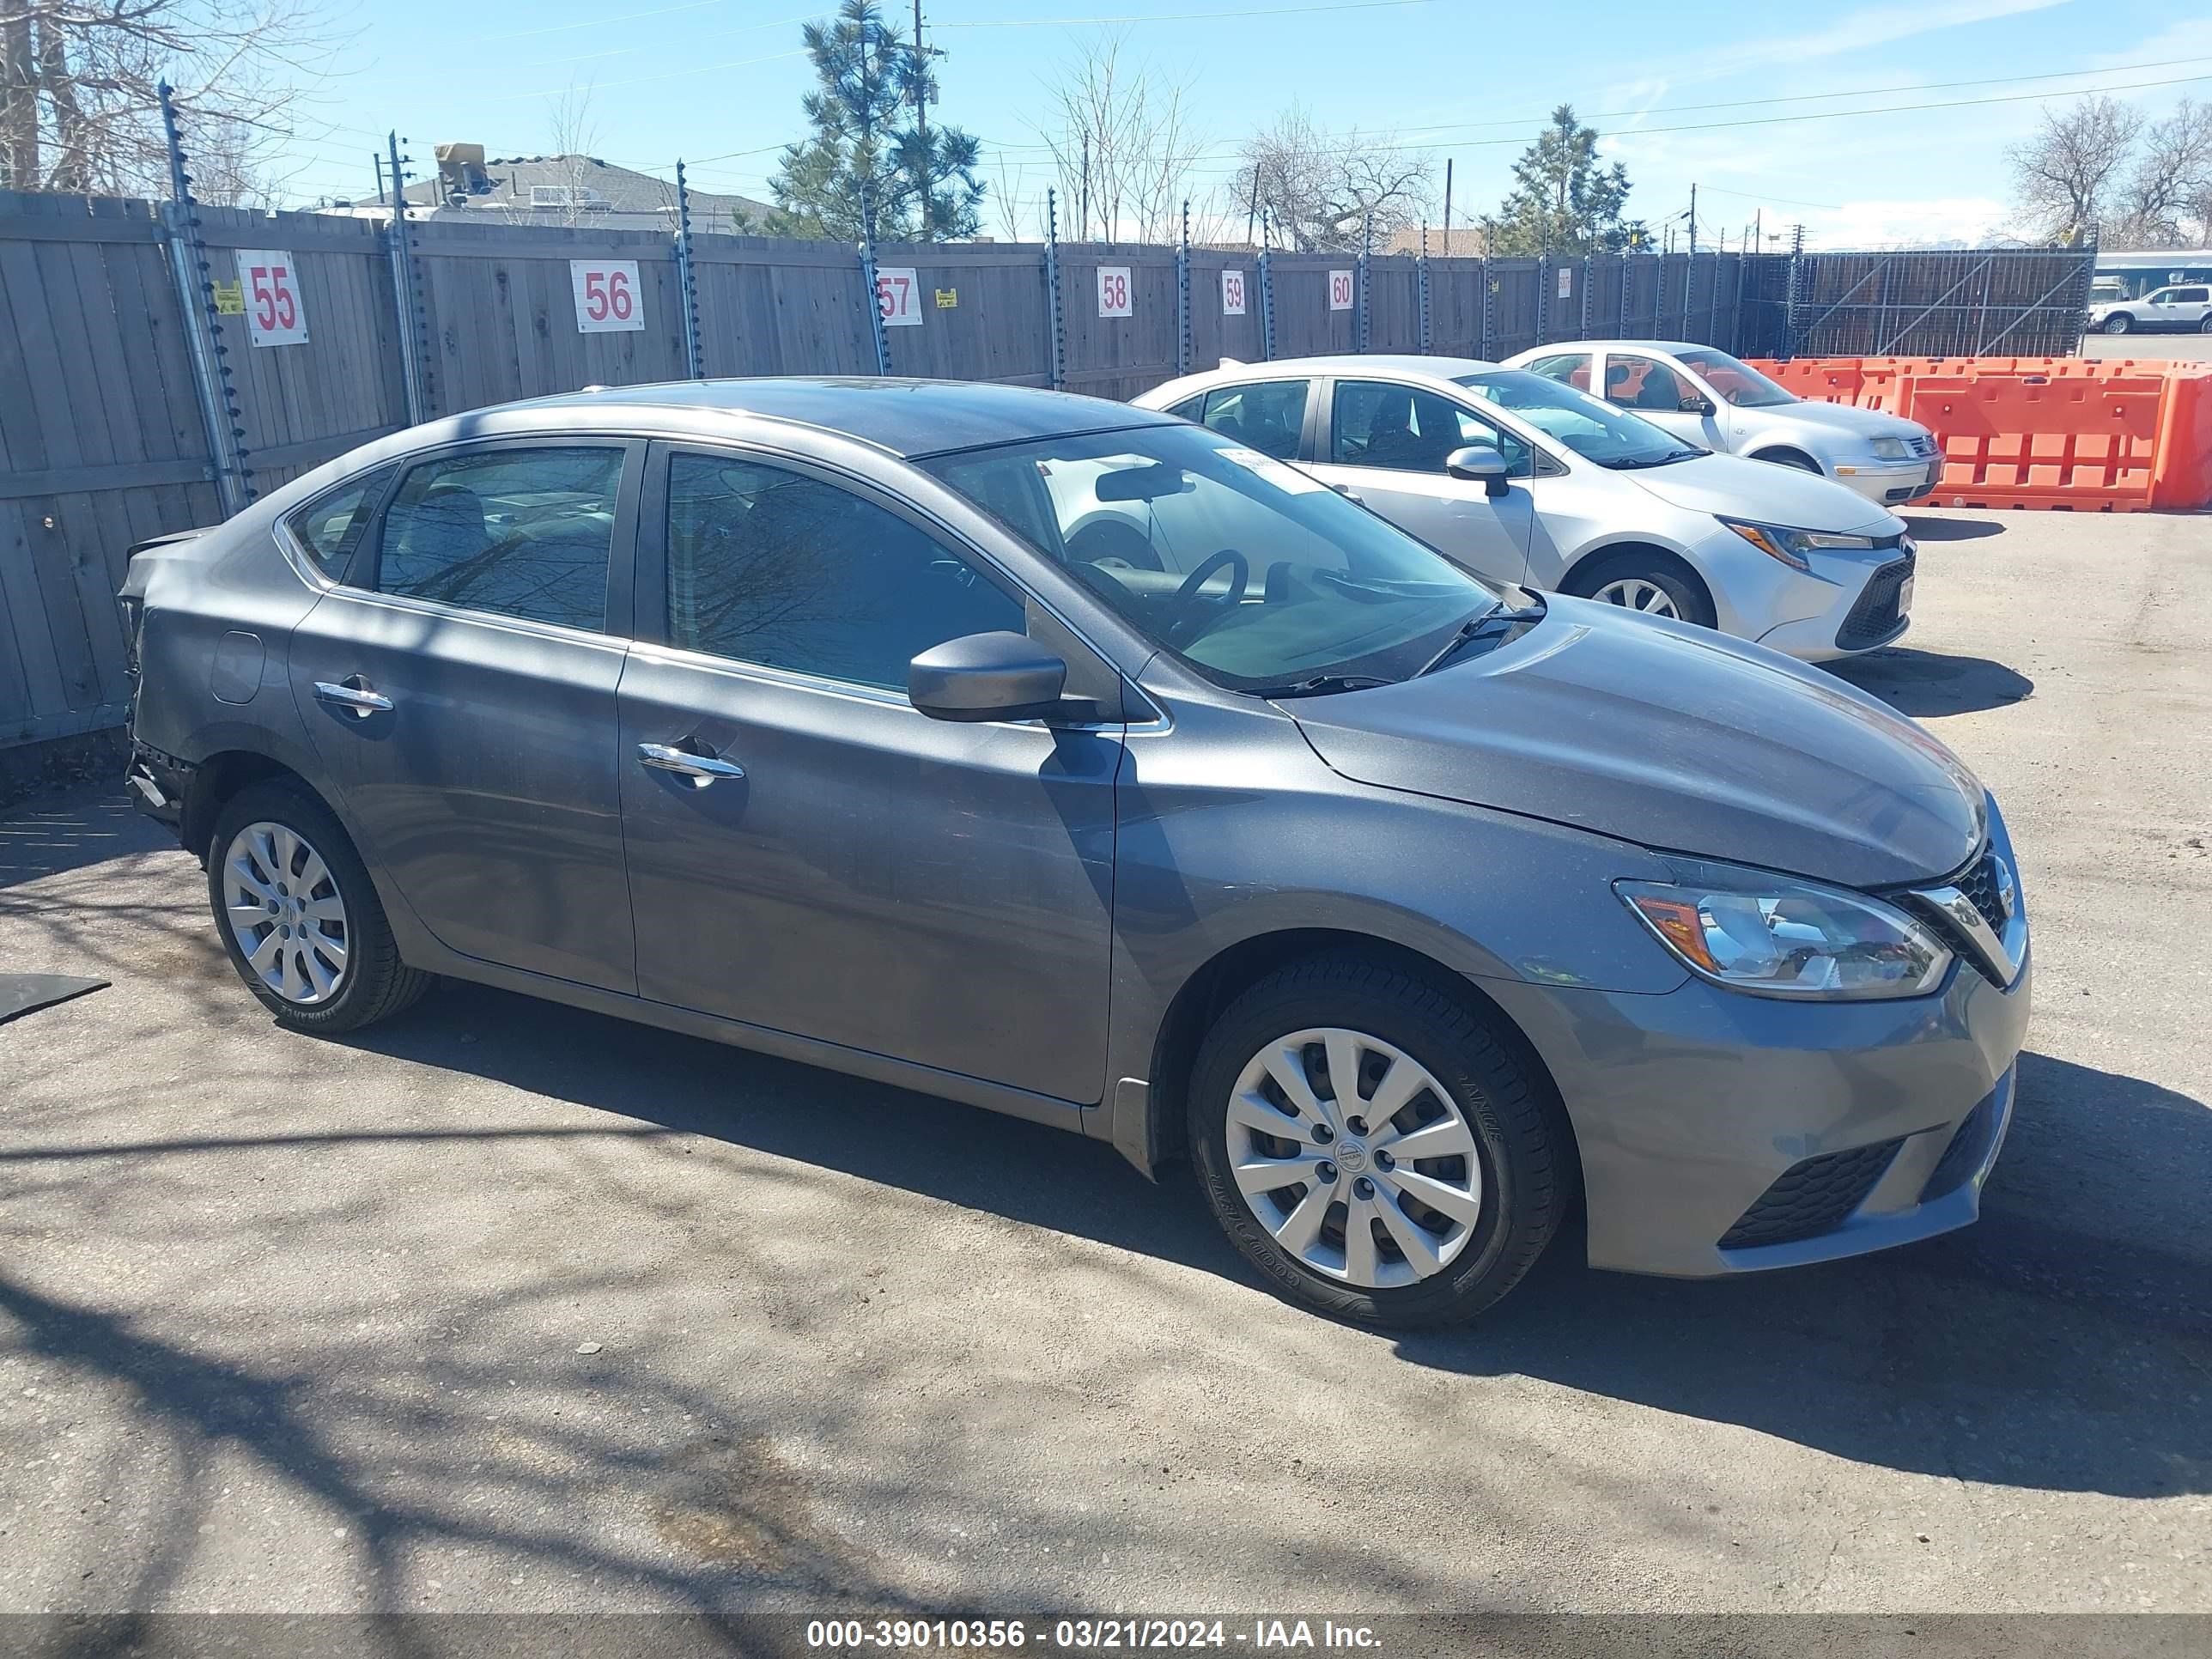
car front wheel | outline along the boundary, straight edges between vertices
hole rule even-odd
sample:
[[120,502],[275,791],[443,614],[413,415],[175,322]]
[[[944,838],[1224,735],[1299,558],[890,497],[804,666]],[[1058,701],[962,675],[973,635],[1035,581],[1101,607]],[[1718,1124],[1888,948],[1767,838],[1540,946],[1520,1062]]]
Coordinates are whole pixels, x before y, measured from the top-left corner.
[[1533,1266],[1559,1225],[1572,1179],[1560,1132],[1537,1082],[1488,1020],[1437,986],[1386,963],[1323,956],[1280,969],[1237,998],[1208,1033],[1192,1076],[1189,1124],[1194,1158],[1210,1205],[1237,1248],[1285,1297],[1334,1316],[1386,1327],[1437,1326],[1467,1321],[1505,1295]]
[[2107,318],[2103,325],[2104,331],[2112,334],[2124,334],[2129,332],[2133,325],[2133,319],[2128,313],[2114,313]]
[[329,809],[299,787],[272,780],[250,786],[225,805],[216,818],[208,858],[209,888],[216,926],[230,959],[249,989],[284,1026],[329,1033],[355,1030],[398,1012],[420,997],[430,977],[403,964],[372,881],[349,838]]

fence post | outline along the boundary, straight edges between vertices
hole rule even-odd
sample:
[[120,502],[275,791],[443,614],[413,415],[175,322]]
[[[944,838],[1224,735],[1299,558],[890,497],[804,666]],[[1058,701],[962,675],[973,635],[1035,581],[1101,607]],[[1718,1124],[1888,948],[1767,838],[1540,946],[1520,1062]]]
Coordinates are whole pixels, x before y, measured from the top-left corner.
[[256,495],[250,479],[242,418],[211,286],[210,270],[168,83],[163,81],[157,88],[167,152],[172,195],[164,214],[167,249],[185,321],[196,397],[209,444],[220,505],[226,517],[241,511]]
[[1271,234],[1269,216],[1264,210],[1261,216],[1262,245],[1257,259],[1261,314],[1261,339],[1263,361],[1273,361],[1275,355],[1275,323],[1270,253]]
[[1625,246],[1620,254],[1620,276],[1616,337],[1624,338],[1629,337],[1628,327],[1632,277],[1632,253]]
[[[1720,254],[1717,252],[1709,255],[1708,324],[1705,343],[1710,345],[1718,345],[1714,337],[1717,331],[1717,303],[1719,289]],[[1720,234],[1724,243],[1724,231]]]
[[418,424],[430,418],[423,365],[425,341],[423,309],[417,288],[415,265],[405,216],[407,210],[395,129],[387,134],[392,185],[392,210],[387,246],[392,270],[404,399],[410,424]]
[[1425,222],[1421,228],[1420,250],[1417,267],[1419,344],[1420,350],[1425,356],[1432,349],[1432,338],[1431,274],[1428,251],[1428,229]]
[[1177,376],[1189,374],[1193,350],[1188,201],[1186,198],[1182,204],[1180,236],[1177,246],[1176,265],[1178,324]]
[[1045,264],[1047,284],[1049,361],[1048,385],[1054,390],[1062,389],[1064,382],[1064,340],[1061,288],[1057,237],[1056,191],[1048,186],[1047,193],[1047,234]]
[[1786,283],[1782,356],[1785,361],[1795,357],[1797,342],[1797,315],[1801,293],[1801,270],[1803,255],[1803,229],[1801,222],[1794,228]]
[[1547,252],[1540,252],[1538,260],[1535,305],[1534,343],[1540,345],[1547,343],[1551,273],[1551,262]]
[[705,378],[699,319],[687,181],[684,162],[679,159],[675,165],[675,176],[678,217],[675,253],[680,287],[684,349],[688,378],[696,381]]
[[1478,357],[1484,360],[1492,359],[1492,299],[1490,273],[1490,257],[1486,251],[1488,239],[1486,235],[1486,251],[1481,258],[1479,271],[1480,299],[1480,338]]
[[1370,324],[1369,302],[1372,221],[1370,213],[1364,216],[1362,245],[1356,262],[1357,307],[1355,316],[1356,350],[1363,354],[1370,350]]
[[1724,349],[1741,356],[1744,344],[1744,292],[1748,261],[1746,250],[1740,248],[1737,259],[1735,293],[1732,312],[1730,337]]
[[859,252],[865,290],[864,301],[869,317],[877,373],[881,377],[891,374],[891,364],[884,319],[877,268],[874,236],[874,220],[866,188],[862,186],[862,238]]
[[1586,340],[1590,337],[1594,291],[1594,256],[1586,253],[1582,263],[1581,280],[1582,285],[1579,333]]

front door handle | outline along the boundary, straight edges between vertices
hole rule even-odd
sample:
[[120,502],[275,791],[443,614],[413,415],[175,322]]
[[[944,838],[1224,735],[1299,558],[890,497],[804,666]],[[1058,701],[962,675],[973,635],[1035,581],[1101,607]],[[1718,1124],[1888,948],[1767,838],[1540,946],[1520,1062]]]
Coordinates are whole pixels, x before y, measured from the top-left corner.
[[[394,706],[391,699],[352,682],[343,683],[317,682],[313,686],[318,700],[351,712],[358,718],[365,719],[376,713],[391,711]],[[354,676],[352,681],[359,681],[360,676]]]
[[746,775],[741,765],[714,756],[696,753],[673,745],[642,742],[636,746],[641,764],[690,779],[696,787],[702,787],[719,781],[742,779]]

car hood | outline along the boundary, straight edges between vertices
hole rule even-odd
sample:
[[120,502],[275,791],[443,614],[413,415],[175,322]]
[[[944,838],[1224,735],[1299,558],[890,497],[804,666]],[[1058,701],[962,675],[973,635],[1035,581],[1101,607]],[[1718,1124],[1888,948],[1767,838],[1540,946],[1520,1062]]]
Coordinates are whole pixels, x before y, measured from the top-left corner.
[[1966,864],[1985,836],[1985,792],[1961,762],[1928,732],[1840,679],[1753,645],[1589,602],[1554,597],[1542,622],[1506,647],[1417,679],[1370,690],[1283,702],[1331,769],[1355,781],[1528,815],[1667,851],[1745,863],[1872,890],[1945,876]]
[[1778,423],[1798,424],[1856,439],[1869,440],[1881,437],[1915,438],[1928,435],[1926,428],[1918,423],[1893,413],[1846,404],[1807,399],[1787,404],[1744,410],[1747,415],[1772,418]]
[[1618,473],[1668,504],[1702,514],[1722,514],[1813,531],[1865,534],[1878,538],[1902,534],[1906,526],[1885,509],[1838,483],[1793,467],[1717,453],[1665,465]]

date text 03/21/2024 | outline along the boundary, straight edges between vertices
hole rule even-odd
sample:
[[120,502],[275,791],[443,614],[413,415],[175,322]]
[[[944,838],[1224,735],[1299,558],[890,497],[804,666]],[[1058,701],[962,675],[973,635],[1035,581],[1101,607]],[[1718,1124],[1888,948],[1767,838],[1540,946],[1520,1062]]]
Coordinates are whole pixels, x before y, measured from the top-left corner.
[[1328,1649],[1376,1651],[1382,1644],[1370,1626],[1323,1620],[1260,1618],[1233,1624],[1226,1620],[1145,1618],[1060,1619],[1048,1624],[1016,1618],[993,1620],[834,1620],[809,1621],[805,1632],[808,1647],[832,1651],[1012,1650],[1036,1646],[1061,1652],[1091,1653],[1234,1648],[1264,1650]]

